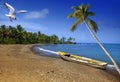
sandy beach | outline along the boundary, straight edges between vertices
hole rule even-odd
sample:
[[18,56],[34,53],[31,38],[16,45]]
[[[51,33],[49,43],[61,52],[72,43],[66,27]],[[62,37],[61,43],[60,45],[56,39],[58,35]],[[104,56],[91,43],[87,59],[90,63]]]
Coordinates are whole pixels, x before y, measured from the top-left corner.
[[55,58],[49,57],[40,56],[32,51],[31,49],[33,45],[0,45],[0,82],[120,82],[120,79],[118,78],[114,75],[107,72],[103,70],[98,69],[91,67],[78,63],[71,62],[65,61],[59,58]]

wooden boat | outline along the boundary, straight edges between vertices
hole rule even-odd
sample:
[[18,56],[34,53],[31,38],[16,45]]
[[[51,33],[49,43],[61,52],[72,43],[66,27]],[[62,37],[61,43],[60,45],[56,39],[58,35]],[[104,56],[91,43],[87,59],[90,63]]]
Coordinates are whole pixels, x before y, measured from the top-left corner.
[[96,60],[84,57],[78,56],[71,54],[63,52],[59,51],[61,52],[58,52],[58,53],[62,59],[69,61],[79,62],[84,64],[92,66],[97,68],[104,69],[105,69],[108,63],[106,62]]

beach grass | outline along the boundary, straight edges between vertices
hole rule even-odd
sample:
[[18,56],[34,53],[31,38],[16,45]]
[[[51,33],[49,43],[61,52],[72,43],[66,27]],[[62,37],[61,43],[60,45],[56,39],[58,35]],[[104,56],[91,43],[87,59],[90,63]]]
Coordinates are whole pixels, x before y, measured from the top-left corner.
[[37,54],[35,53],[31,50],[34,45],[0,45],[0,82],[120,82],[120,80],[117,76],[107,72],[104,70],[102,70],[94,68],[78,63],[76,63],[64,61],[62,59],[58,58],[54,58],[50,57],[40,56],[40,54]]

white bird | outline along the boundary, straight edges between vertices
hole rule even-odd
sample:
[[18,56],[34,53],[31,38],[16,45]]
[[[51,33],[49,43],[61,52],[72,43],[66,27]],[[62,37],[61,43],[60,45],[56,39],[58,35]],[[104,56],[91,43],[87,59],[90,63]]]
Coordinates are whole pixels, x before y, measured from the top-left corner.
[[8,3],[4,3],[4,4],[9,10],[9,14],[4,14],[9,17],[11,22],[14,20],[16,20],[16,14],[19,13],[26,13],[28,11],[24,10],[20,10],[16,12],[14,8],[9,4]]

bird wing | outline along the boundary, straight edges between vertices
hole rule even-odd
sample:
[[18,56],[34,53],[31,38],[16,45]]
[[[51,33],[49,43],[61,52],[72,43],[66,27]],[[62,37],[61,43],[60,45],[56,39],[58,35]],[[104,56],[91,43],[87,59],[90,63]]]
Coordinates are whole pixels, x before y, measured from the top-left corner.
[[9,14],[14,14],[15,10],[10,4],[6,3],[3,4],[10,10]]
[[24,10],[20,10],[15,13],[26,13],[28,11]]

